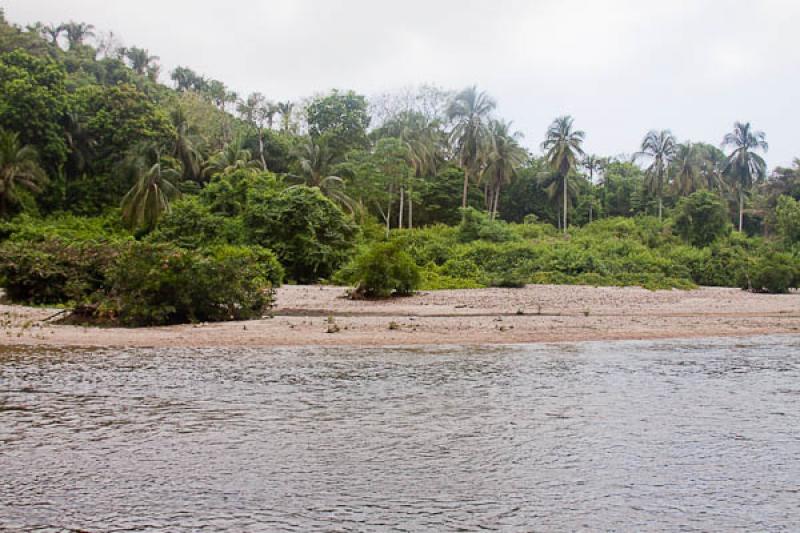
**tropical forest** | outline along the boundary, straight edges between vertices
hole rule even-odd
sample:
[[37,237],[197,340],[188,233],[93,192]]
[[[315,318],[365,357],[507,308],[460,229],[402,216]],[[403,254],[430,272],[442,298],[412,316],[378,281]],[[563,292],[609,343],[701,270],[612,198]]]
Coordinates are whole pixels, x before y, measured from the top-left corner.
[[672,133],[670,124],[655,124],[627,154],[587,154],[580,116],[555,116],[546,131],[517,131],[511,117],[499,117],[493,96],[477,86],[450,89],[425,84],[370,97],[342,88],[283,102],[257,90],[240,94],[189,65],[162,72],[156,50],[120,45],[115,36],[82,22],[17,26],[0,14],[0,284],[10,302],[67,308],[74,323],[141,326],[260,318],[267,313],[280,284],[320,284],[348,286],[349,298],[390,298],[425,291],[552,284],[643,287],[653,290],[683,290],[703,286],[736,287],[753,292],[786,293],[800,285],[800,158],[790,167],[767,167],[768,135],[731,110],[729,133],[718,139],[682,139]]

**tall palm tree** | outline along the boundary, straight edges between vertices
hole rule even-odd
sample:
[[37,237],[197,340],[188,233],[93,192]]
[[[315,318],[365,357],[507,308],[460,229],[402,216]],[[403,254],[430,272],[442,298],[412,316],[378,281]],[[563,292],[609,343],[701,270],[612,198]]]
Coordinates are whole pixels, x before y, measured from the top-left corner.
[[160,58],[154,55],[150,55],[148,50],[136,47],[132,47],[124,49],[124,56],[128,59],[131,69],[141,76],[153,72],[157,72],[157,67],[156,63]]
[[[589,222],[591,223],[593,219],[594,198],[595,190],[595,176],[600,174],[604,169],[607,163],[607,160],[594,154],[587,154],[583,159],[581,165],[588,173],[588,178],[592,199],[589,203]],[[598,185],[602,184],[602,177],[600,182]]]
[[766,174],[766,162],[756,151],[766,152],[768,148],[765,133],[761,131],[753,131],[750,123],[735,122],[733,132],[726,134],[722,143],[722,148],[733,147],[732,152],[728,155],[725,169],[725,173],[730,179],[738,197],[739,217],[738,230],[742,232],[743,224],[744,197],[756,182],[763,180]]
[[491,112],[496,106],[496,102],[483,91],[479,91],[475,85],[465,89],[458,93],[449,104],[446,112],[447,118],[455,123],[450,135],[450,141],[460,166],[464,173],[464,178],[462,200],[462,208],[466,208],[469,182],[471,178],[477,177],[484,162],[491,140],[487,127],[487,121]]
[[187,180],[198,181],[201,176],[201,156],[196,147],[198,136],[196,129],[191,126],[185,113],[182,107],[178,107],[172,111],[170,115],[171,121],[176,131],[172,153],[171,155],[180,161],[183,170],[182,175],[182,179]]
[[527,151],[519,144],[518,140],[522,134],[518,132],[510,133],[511,123],[500,120],[493,120],[488,124],[492,142],[487,164],[482,175],[487,182],[487,206],[490,212],[490,217],[493,221],[497,216],[500,192],[503,185],[510,183],[518,168],[524,164],[528,157]]
[[697,148],[690,142],[676,145],[675,155],[671,163],[672,179],[672,187],[674,192],[679,196],[688,196],[704,186],[701,171],[700,155]]
[[563,230],[566,234],[568,222],[567,210],[568,198],[568,176],[576,167],[579,161],[584,155],[582,144],[586,134],[582,131],[573,129],[573,117],[567,115],[556,118],[548,128],[545,139],[541,146],[545,153],[545,157],[549,166],[563,182],[561,186],[563,194]]
[[297,155],[302,174],[303,184],[307,186],[319,188],[322,193],[346,208],[352,213],[355,209],[355,202],[344,192],[344,181],[341,177],[333,175],[331,169],[335,159],[335,155],[324,141],[309,138],[298,148]]
[[88,37],[94,37],[94,25],[70,21],[59,26],[58,31],[53,37],[53,41],[56,42],[59,34],[63,31],[66,35],[70,51],[76,47],[83,44],[84,40]]
[[583,179],[573,172],[569,173],[566,181],[556,172],[551,171],[541,173],[538,178],[539,185],[543,188],[549,200],[555,207],[557,214],[557,225],[560,230],[564,222],[564,217],[561,215],[564,210],[563,203],[564,196],[567,196],[568,202],[573,203],[577,198],[580,191],[579,180]]
[[19,201],[19,190],[25,190],[32,193],[39,193],[48,180],[45,172],[38,163],[38,156],[36,151],[32,146],[20,144],[18,134],[0,129],[0,216],[6,216],[10,207]]
[[253,126],[256,130],[259,146],[259,157],[263,169],[267,171],[267,165],[265,157],[264,140],[263,133],[265,126],[271,129],[272,114],[273,116],[275,111],[274,105],[267,101],[263,94],[256,92],[249,95],[246,100],[240,101],[237,106],[237,109],[242,118]]
[[668,177],[668,167],[675,155],[677,142],[675,137],[670,130],[651,130],[646,135],[641,144],[640,152],[634,155],[634,158],[646,158],[650,160],[650,164],[646,170],[646,184],[650,193],[657,195],[658,205],[658,219],[662,221],[663,205],[663,195]]
[[711,191],[716,191],[721,194],[726,190],[726,185],[723,174],[726,163],[726,156],[721,150],[714,146],[703,143],[693,145],[698,153],[700,177],[704,187]]
[[137,169],[138,175],[134,185],[123,198],[121,204],[123,221],[132,229],[141,227],[148,231],[153,229],[162,215],[170,211],[170,202],[181,195],[177,183],[180,178],[180,172],[173,168],[166,167],[158,157],[156,161],[152,166],[141,166]]
[[[435,174],[438,164],[441,158],[443,139],[437,122],[429,120],[424,115],[413,113],[405,113],[399,119],[399,126],[398,137],[405,147],[407,153],[406,160],[413,170],[412,175],[407,184],[408,190],[408,227],[413,228],[413,182],[424,177]],[[403,211],[403,202],[405,195],[405,187],[401,184],[400,220],[402,221]]]
[[289,101],[284,102],[280,102],[276,105],[277,111],[281,116],[281,130],[284,132],[288,132],[290,128],[291,115],[294,107],[293,103]]

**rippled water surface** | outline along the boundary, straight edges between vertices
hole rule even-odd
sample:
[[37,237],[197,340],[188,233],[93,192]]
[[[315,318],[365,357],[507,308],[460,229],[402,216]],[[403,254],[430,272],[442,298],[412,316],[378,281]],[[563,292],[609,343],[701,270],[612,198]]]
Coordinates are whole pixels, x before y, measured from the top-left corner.
[[800,336],[750,340],[602,343],[524,347],[403,349],[59,350],[0,348],[0,530],[158,531],[385,530],[632,530],[800,530]]

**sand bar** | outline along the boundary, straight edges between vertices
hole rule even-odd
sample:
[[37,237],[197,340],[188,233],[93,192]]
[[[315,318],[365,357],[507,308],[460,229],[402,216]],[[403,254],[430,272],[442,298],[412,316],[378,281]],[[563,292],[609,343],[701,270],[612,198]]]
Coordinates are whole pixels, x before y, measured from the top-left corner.
[[[776,295],[754,294],[731,288],[702,288],[690,291],[651,291],[634,287],[605,287],[532,285],[522,289],[488,289],[425,291],[411,297],[372,301],[354,301],[344,298],[345,288],[325,286],[286,286],[278,290],[272,318],[249,321],[133,329],[71,326],[39,322],[58,310],[0,304],[0,345],[204,347],[255,346],[349,346],[465,344],[469,345],[601,340],[646,339],[742,336],[800,332],[800,294]],[[330,327],[328,316],[332,318],[335,328]]]

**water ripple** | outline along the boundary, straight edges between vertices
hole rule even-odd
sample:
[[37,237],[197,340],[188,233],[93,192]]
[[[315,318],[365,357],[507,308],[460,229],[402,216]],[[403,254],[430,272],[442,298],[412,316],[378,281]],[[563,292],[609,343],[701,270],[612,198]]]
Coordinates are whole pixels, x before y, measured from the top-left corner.
[[389,349],[59,350],[0,348],[0,531],[282,531],[607,530],[800,530],[800,336],[729,341],[632,342],[516,347],[469,347]]

